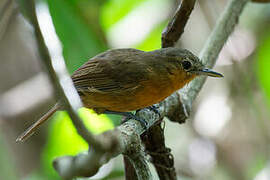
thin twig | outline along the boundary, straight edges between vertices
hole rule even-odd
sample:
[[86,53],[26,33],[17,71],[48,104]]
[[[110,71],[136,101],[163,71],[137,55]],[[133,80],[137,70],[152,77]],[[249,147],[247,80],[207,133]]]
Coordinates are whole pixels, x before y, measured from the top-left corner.
[[194,7],[196,0],[182,0],[182,1],[177,10],[174,16],[167,26],[164,30],[162,34],[162,48],[171,47],[173,47],[183,33],[184,31],[185,26]]
[[142,141],[144,142],[146,151],[151,157],[151,161],[155,168],[160,179],[163,180],[175,180],[177,179],[176,172],[174,166],[174,159],[171,153],[169,148],[166,148],[165,144],[165,140],[163,128],[162,128],[160,123],[157,125],[153,126],[147,131],[146,135],[142,136]]
[[[214,29],[210,35],[199,56],[203,63],[208,67],[213,67],[222,48],[225,43],[237,24],[239,19],[239,17],[246,4],[250,0],[231,0],[226,7],[223,13],[218,20],[216,25]],[[185,109],[185,112],[190,113],[192,104],[202,87],[206,80],[206,77],[199,77],[194,80],[187,86],[180,90],[180,97],[182,104]],[[183,119],[184,117],[180,118]]]
[[[61,99],[61,103],[67,111],[71,117],[72,121],[76,128],[78,133],[85,139],[88,144],[94,146],[96,149],[104,151],[105,149],[102,143],[96,140],[94,136],[88,131],[81,120],[78,116],[76,112],[76,107],[80,104],[80,100],[79,96],[74,87],[71,79],[66,70],[63,59],[52,59],[50,53],[50,49],[48,49],[39,26],[38,20],[36,15],[35,6],[35,0],[29,0],[27,1],[23,1],[24,5],[24,8],[28,8],[26,12],[30,22],[33,25],[38,47],[39,53],[48,73],[51,83],[54,88],[56,96]],[[57,65],[58,64],[64,65],[60,68],[56,69],[53,65],[53,61],[57,61]],[[72,104],[69,102],[73,102]]]

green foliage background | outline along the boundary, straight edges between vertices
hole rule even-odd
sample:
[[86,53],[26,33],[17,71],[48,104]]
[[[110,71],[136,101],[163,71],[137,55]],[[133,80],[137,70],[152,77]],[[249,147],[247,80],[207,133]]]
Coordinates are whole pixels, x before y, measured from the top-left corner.
[[[43,0],[42,2],[48,5],[55,28],[63,47],[63,55],[65,59],[68,70],[71,73],[90,58],[110,48],[106,38],[110,29],[139,6],[146,2],[156,3],[160,3],[164,0]],[[56,114],[50,124],[48,139],[41,156],[41,167],[35,172],[25,179],[30,180],[60,179],[52,167],[52,162],[54,158],[63,155],[74,155],[87,149],[87,145],[82,138],[78,136],[69,118],[66,113],[62,112]],[[265,31],[261,36],[258,48],[254,69],[257,73],[257,78],[266,95],[268,103],[270,104],[270,31]],[[114,128],[115,124],[118,124],[120,119],[115,116],[97,115],[87,108],[81,108],[79,113],[89,130],[96,134]],[[160,21],[151,31],[146,38],[133,47],[143,50],[151,50],[160,48],[162,31],[166,25],[168,21]],[[10,180],[16,179],[14,172],[15,166],[12,158],[10,158],[9,152],[0,136],[0,171],[1,177]],[[261,170],[267,165],[267,161],[264,155],[259,154],[248,166],[246,175],[247,179],[252,179]],[[123,171],[114,170],[109,177],[123,177]],[[173,0],[167,0],[168,2]]]

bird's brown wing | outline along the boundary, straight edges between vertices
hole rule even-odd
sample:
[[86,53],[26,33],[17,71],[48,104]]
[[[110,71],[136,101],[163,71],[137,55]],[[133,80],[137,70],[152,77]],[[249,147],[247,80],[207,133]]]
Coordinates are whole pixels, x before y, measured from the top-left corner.
[[90,60],[89,62],[85,64],[80,68],[72,75],[72,79],[76,88],[77,89],[79,93],[86,93],[84,92],[91,93],[96,93],[94,92],[104,93],[115,92],[121,90],[121,88],[117,82],[113,79],[110,78],[110,74],[109,72],[104,69],[106,69],[106,65],[100,65],[102,64],[98,61],[92,61]]
[[[76,70],[72,76],[72,79],[76,88],[80,94],[85,92],[90,93],[96,93],[94,92],[103,93],[121,93],[138,88],[140,86],[139,82],[148,78],[145,75],[145,69],[139,66],[145,67],[141,63],[137,58],[138,53],[144,53],[143,51],[129,52],[133,54],[131,55],[128,53],[124,53],[124,56],[121,52],[113,51],[109,51],[93,58]],[[127,51],[131,51],[129,48]]]

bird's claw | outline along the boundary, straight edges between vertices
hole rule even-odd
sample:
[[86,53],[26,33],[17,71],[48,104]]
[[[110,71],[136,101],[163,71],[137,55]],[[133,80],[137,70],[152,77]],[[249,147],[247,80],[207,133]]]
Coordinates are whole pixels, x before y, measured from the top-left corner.
[[130,113],[126,115],[125,116],[125,117],[122,122],[122,124],[126,122],[131,119],[133,119],[137,121],[141,124],[144,129],[147,129],[148,125],[148,122],[144,120],[144,119],[137,116],[131,113]]
[[148,109],[159,115],[160,118],[161,116],[161,115],[159,111],[158,112],[158,107],[155,105],[153,105],[146,108]]

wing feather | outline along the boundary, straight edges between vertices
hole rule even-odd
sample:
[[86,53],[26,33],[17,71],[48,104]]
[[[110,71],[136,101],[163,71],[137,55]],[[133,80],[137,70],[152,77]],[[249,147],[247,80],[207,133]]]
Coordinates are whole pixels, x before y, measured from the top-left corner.
[[[74,72],[72,76],[71,76],[75,86],[79,92],[83,93],[85,92],[92,93],[96,92],[103,93],[121,93],[125,91],[133,90],[139,87],[138,82],[146,78],[143,71],[146,71],[142,68],[135,68],[129,69],[133,65],[129,63],[140,63],[135,60],[134,53],[134,49],[126,49],[127,53],[120,52],[119,50],[114,50],[108,51],[91,59]],[[135,55],[141,53],[145,53],[142,51],[136,50]],[[133,51],[133,56],[129,56],[129,51]]]

